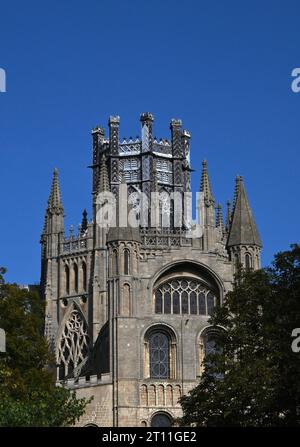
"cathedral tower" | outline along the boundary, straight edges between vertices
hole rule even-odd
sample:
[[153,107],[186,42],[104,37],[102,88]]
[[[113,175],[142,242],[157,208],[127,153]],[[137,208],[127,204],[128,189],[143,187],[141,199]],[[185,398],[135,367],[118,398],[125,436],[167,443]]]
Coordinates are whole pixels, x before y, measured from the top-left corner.
[[199,196],[197,203],[201,231],[194,231],[197,226],[186,218],[190,206],[186,199],[191,191],[190,132],[183,128],[181,120],[173,118],[170,123],[170,138],[156,138],[154,131],[155,123],[153,115],[147,112],[140,115],[141,136],[120,139],[120,116],[110,116],[108,124],[108,137],[103,127],[97,125],[92,132],[92,185],[91,218],[84,208],[81,224],[76,232],[72,226],[68,235],[64,229],[64,213],[58,179],[58,171],[54,170],[52,186],[45,217],[45,224],[41,238],[42,254],[41,291],[47,305],[46,318],[46,335],[51,342],[56,358],[58,384],[74,389],[79,396],[94,397],[79,425],[119,426],[170,426],[173,419],[181,416],[180,397],[196,386],[203,371],[203,359],[210,348],[215,332],[208,322],[215,307],[222,304],[226,293],[232,289],[236,264],[240,263],[247,269],[260,267],[261,242],[241,177],[237,178],[233,210],[228,202],[226,221],[224,225],[221,205],[215,199],[206,161],[203,160]]

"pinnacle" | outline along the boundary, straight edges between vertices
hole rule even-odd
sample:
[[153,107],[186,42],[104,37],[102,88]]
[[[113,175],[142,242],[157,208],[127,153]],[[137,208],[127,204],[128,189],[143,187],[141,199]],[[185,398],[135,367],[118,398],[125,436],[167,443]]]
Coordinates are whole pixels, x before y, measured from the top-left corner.
[[63,212],[63,208],[62,204],[58,175],[58,170],[59,169],[55,168],[53,174],[52,184],[51,189],[50,195],[48,201],[48,209],[50,210],[54,210],[59,212]]
[[207,168],[207,161],[205,160],[203,160],[202,165],[202,173],[200,187],[200,191],[204,193],[204,198],[213,202],[214,200],[212,193],[211,184],[210,186],[210,181]]

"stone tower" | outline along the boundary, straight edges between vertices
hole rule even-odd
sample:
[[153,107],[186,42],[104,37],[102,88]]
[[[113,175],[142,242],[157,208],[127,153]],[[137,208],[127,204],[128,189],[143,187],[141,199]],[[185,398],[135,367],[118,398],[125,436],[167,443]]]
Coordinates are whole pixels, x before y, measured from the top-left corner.
[[202,176],[196,204],[200,222],[192,222],[189,218],[191,188],[190,133],[182,128],[182,121],[173,119],[170,124],[171,138],[158,140],[153,134],[154,119],[152,113],[142,113],[141,118],[141,138],[119,139],[120,117],[109,117],[109,137],[101,126],[93,129],[92,174],[92,215],[89,221],[85,210],[77,233],[72,227],[68,236],[64,230],[64,215],[57,170],[55,170],[41,238],[42,253],[41,280],[42,295],[46,302],[46,334],[56,355],[58,384],[74,389],[79,396],[94,397],[79,425],[92,424],[102,426],[169,426],[174,418],[182,416],[178,399],[196,385],[202,373],[203,358],[210,348],[214,333],[207,322],[215,307],[222,304],[225,294],[231,289],[237,262],[249,269],[260,268],[261,242],[241,177],[237,177],[233,208],[228,202],[226,223],[224,225],[221,204],[217,205],[213,194],[206,160],[202,164]]

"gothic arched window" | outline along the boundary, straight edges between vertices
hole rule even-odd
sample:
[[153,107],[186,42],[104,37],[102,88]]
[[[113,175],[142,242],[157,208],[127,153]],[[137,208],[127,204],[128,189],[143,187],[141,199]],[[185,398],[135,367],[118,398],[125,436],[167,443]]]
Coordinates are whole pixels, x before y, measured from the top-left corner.
[[170,349],[169,344],[169,339],[168,335],[163,332],[155,331],[150,335],[149,340],[150,369],[150,378],[169,378],[169,353]]
[[218,294],[197,278],[182,277],[168,280],[157,287],[154,294],[154,304],[155,313],[162,313],[166,314],[170,313],[177,314],[208,315],[212,315],[216,304],[219,303]]
[[70,313],[68,318],[66,321],[62,331],[58,347],[57,360],[59,367],[59,379],[62,379],[66,377],[74,377],[79,376],[82,368],[87,360],[89,340],[87,327],[84,319],[81,313],[74,307]]

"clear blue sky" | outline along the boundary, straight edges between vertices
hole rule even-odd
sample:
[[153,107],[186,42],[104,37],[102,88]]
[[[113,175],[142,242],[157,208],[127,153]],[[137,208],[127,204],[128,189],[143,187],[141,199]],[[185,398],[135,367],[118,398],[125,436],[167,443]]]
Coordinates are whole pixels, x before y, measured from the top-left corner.
[[207,158],[215,198],[224,205],[228,197],[232,199],[235,174],[243,175],[247,191],[264,244],[263,264],[267,266],[275,252],[288,248],[289,244],[299,240],[300,203],[299,196],[299,149],[300,95],[291,91],[291,70],[300,66],[300,1],[244,1],[154,0],[147,2],[133,0],[95,1],[9,1],[0,3],[0,66],[7,72],[7,93],[0,93],[0,129],[1,177],[0,264],[8,268],[7,280],[24,284],[39,281],[40,253],[39,241],[53,168],[59,169],[67,226],[80,223],[82,208],[91,206],[91,178],[88,166],[91,162],[91,128],[98,124],[106,126],[109,114],[121,116],[121,137],[140,133],[139,114],[150,110],[155,116],[155,135],[168,138],[170,118],[182,118],[184,125],[192,134],[193,190],[198,187],[202,159]]

